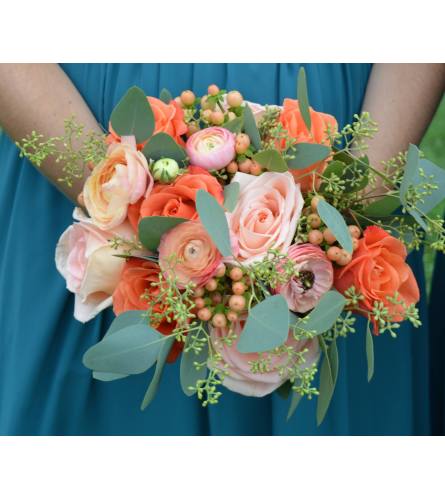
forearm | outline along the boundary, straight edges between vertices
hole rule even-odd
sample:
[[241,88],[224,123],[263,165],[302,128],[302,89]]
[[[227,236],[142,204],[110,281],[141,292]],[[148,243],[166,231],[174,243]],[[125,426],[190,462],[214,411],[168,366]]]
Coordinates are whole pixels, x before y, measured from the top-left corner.
[[368,156],[372,164],[378,167],[381,161],[387,160],[399,153],[408,149],[409,143],[418,144],[431,121],[438,104],[443,94],[445,85],[445,64],[374,64],[367,88],[363,105],[363,110],[369,112],[371,116],[378,124],[379,131],[369,143]]
[[[87,105],[75,87],[60,67],[56,64],[0,64],[0,123],[9,136],[14,140],[20,140],[34,130],[47,138],[62,135],[64,131],[64,120],[74,115],[77,123],[84,125],[86,131],[100,132],[100,128]],[[43,162],[40,170],[52,183],[72,200],[75,201],[89,171],[85,168],[84,178],[75,180],[71,187],[57,181],[62,175],[62,165],[49,158]]]

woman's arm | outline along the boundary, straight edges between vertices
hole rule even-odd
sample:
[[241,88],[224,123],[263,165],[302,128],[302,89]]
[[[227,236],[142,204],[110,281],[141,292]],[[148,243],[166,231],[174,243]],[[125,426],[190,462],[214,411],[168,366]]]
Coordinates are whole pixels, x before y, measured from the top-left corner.
[[387,160],[408,149],[409,143],[418,144],[431,120],[444,91],[445,85],[445,64],[374,64],[367,87],[362,110],[369,112],[372,119],[378,123],[379,131],[369,143],[367,154],[372,165],[378,167],[381,161]]
[[[77,90],[58,64],[0,64],[0,124],[13,140],[20,140],[34,130],[48,138],[64,134],[64,120],[74,115],[77,123],[84,125],[86,131],[101,132],[100,128],[87,105]],[[77,200],[77,195],[81,192],[84,181],[89,171],[85,168],[84,179],[76,179],[71,187],[56,181],[61,177],[62,171],[61,165],[51,159],[47,159],[42,165],[39,170],[60,190],[73,201]]]

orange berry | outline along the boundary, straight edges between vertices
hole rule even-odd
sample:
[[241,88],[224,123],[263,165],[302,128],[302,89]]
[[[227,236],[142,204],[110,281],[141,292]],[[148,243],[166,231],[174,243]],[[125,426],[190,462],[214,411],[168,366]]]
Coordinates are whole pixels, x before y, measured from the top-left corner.
[[185,106],[190,106],[194,104],[196,97],[194,93],[190,90],[186,90],[182,92],[180,98],[182,102]]
[[216,328],[223,328],[227,326],[227,320],[226,316],[222,313],[217,313],[213,316],[212,321],[212,325]]
[[213,96],[217,95],[219,91],[219,87],[215,84],[210,84],[208,88],[208,94],[212,96]]
[[259,176],[262,172],[262,166],[259,164],[255,162],[252,162],[252,164],[250,168],[250,174],[252,175]]
[[201,297],[199,297],[194,300],[195,304],[195,306],[199,309],[203,309],[201,308],[205,307],[205,302],[203,298]]
[[226,171],[230,174],[235,174],[238,170],[238,164],[234,161],[233,161],[226,167]]
[[212,112],[210,109],[204,109],[201,115],[204,120],[208,122],[212,121],[211,120]]
[[323,231],[323,235],[324,239],[327,243],[331,245],[332,244],[336,241],[336,238],[332,232],[329,228],[328,228]]
[[248,149],[250,145],[250,139],[248,135],[243,133],[241,133],[236,135],[235,148],[237,154],[244,154]]
[[240,163],[238,167],[240,172],[249,174],[251,170],[251,166],[253,165],[253,162],[249,159],[248,158],[246,159]]
[[235,311],[229,310],[226,315],[227,319],[231,322],[237,321],[238,317],[238,315]]
[[232,290],[235,295],[242,295],[245,291],[246,290],[246,286],[240,281],[236,281],[232,283]]
[[352,259],[352,255],[344,250],[342,248],[340,257],[336,261],[338,265],[343,266],[345,266],[350,263]]
[[215,276],[219,278],[223,277],[225,275],[226,269],[226,267],[222,262],[218,267],[216,271],[216,272]]
[[354,225],[349,225],[348,228],[350,233],[353,238],[360,238],[361,232],[360,228],[358,226]]
[[211,317],[211,311],[206,306],[205,308],[199,309],[199,311],[197,313],[198,318],[202,321],[209,321]]
[[203,96],[201,99],[201,108],[204,110],[210,109],[210,110],[214,109],[214,104],[210,103],[208,100],[208,96]]
[[216,290],[218,284],[216,280],[213,278],[211,278],[206,284],[205,286],[206,290],[207,290],[211,292]]
[[219,125],[223,124],[224,120],[224,114],[220,111],[216,110],[211,113],[210,120],[214,125]]
[[335,246],[332,246],[326,251],[328,259],[335,262],[340,258],[341,254],[341,250],[339,247]]
[[215,292],[211,294],[211,299],[214,304],[220,304],[222,301],[222,296],[219,292]]
[[193,296],[196,298],[204,296],[205,292],[205,289],[202,287],[198,287],[194,289]]
[[318,196],[314,196],[311,201],[311,207],[313,212],[316,212],[318,204],[320,200],[325,198],[322,196],[316,195]]
[[240,92],[236,91],[230,91],[227,95],[227,102],[230,108],[231,107],[240,107],[243,102],[243,97]]
[[241,295],[232,295],[229,300],[229,305],[230,309],[235,310],[233,311],[239,312],[244,310],[246,305],[246,301],[244,297]]
[[243,276],[243,272],[241,268],[235,267],[234,267],[230,270],[229,274],[230,278],[234,281],[239,281],[241,280]]
[[308,240],[311,244],[316,245],[320,245],[323,241],[323,233],[320,231],[316,229],[312,230],[308,233]]
[[313,213],[309,215],[308,214],[307,220],[309,225],[314,229],[318,229],[321,225],[321,220],[319,216],[317,214]]

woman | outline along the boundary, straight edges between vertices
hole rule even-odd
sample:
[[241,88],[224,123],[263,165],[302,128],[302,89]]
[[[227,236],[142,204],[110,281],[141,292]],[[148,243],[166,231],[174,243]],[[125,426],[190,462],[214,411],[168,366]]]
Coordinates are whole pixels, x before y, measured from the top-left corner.
[[[427,386],[428,339],[426,326],[414,333],[408,325],[402,328],[397,342],[385,336],[376,342],[376,377],[370,385],[366,383],[364,363],[364,335],[359,333],[339,345],[341,361],[339,379],[332,406],[323,425],[316,428],[314,402],[303,402],[290,423],[284,421],[288,403],[275,395],[262,399],[245,398],[227,391],[215,407],[204,410],[194,398],[186,398],[179,389],[178,364],[168,366],[156,399],[145,413],[137,408],[150,378],[145,374],[107,384],[95,381],[81,363],[82,354],[102,337],[113,315],[105,313],[83,326],[72,318],[73,302],[54,266],[53,253],[58,237],[70,222],[73,204],[49,184],[48,179],[55,183],[60,165],[46,164],[40,173],[18,157],[17,149],[5,134],[0,141],[0,156],[3,174],[0,180],[0,224],[3,236],[0,257],[0,434],[264,434],[426,434],[430,432]],[[280,103],[285,96],[294,96],[298,64],[104,65],[13,65],[0,67],[0,122],[11,137],[17,140],[34,129],[48,136],[59,135],[65,118],[73,114],[89,129],[99,129],[96,120],[105,127],[113,107],[129,86],[138,84],[149,95],[156,95],[165,86],[175,95],[188,88],[202,95],[210,82],[227,89],[237,88],[248,100],[265,103]],[[335,115],[341,127],[363,106],[380,122],[380,132],[371,144],[370,157],[375,163],[406,148],[409,142],[418,142],[434,111],[443,84],[444,72],[440,65],[378,65],[358,64],[307,64],[310,102],[315,109]],[[56,186],[74,201],[81,188],[81,181],[71,188]],[[423,277],[419,258],[410,261],[423,288]]]

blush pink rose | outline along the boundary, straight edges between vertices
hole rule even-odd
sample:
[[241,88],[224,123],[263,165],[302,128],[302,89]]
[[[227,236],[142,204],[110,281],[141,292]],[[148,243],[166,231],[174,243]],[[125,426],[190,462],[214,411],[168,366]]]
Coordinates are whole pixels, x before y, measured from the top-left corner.
[[309,311],[314,308],[322,296],[332,288],[334,276],[333,266],[323,250],[318,246],[310,244],[295,244],[288,248],[287,254],[288,258],[296,264],[296,268],[299,274],[287,283],[278,287],[276,291],[285,297],[290,310],[300,313],[304,313]]
[[[232,391],[247,396],[262,397],[274,391],[286,381],[279,373],[279,368],[286,364],[287,355],[273,355],[270,364],[270,370],[266,373],[251,373],[249,362],[259,360],[258,356],[266,357],[267,353],[260,354],[250,353],[240,353],[237,348],[237,339],[230,346],[221,339],[229,334],[227,328],[216,328],[209,324],[209,332],[213,346],[222,358],[220,365],[222,367],[226,366],[228,373],[224,378],[222,384]],[[308,367],[317,362],[319,357],[319,346],[317,338],[298,341],[290,333],[285,345],[291,346],[299,352],[309,350],[304,354],[305,362],[300,368]],[[243,315],[238,322],[233,323],[233,332],[239,340],[247,315]]]
[[298,221],[304,204],[299,185],[295,184],[293,177],[290,173],[267,172],[259,176],[255,176],[237,172],[233,178],[233,182],[238,182],[240,186],[240,192],[238,202],[233,212],[227,215],[229,226],[238,241],[239,249],[238,257],[239,261],[246,265],[262,260],[272,248],[285,253],[293,241]]
[[159,247],[159,264],[163,272],[169,274],[173,274],[178,281],[178,286],[185,287],[188,283],[192,282],[201,287],[215,275],[216,271],[222,260],[222,256],[216,247],[200,222],[196,221],[187,221],[176,226],[163,235]]
[[153,185],[153,180],[146,159],[142,153],[136,150],[134,139],[131,144],[123,141],[127,138],[122,137],[122,143],[109,146],[106,158],[95,167],[85,183],[83,191],[84,203],[92,220],[100,229],[109,230],[121,224],[127,216],[128,206],[135,203],[145,194],[149,193]]
[[186,146],[186,151],[192,165],[198,166],[207,170],[218,170],[227,166],[235,158],[235,134],[222,127],[208,127],[191,135],[187,141]]
[[131,227],[127,222],[114,229],[113,232],[104,231],[96,227],[84,214],[81,209],[76,208],[72,216],[79,221],[69,226],[61,236],[57,245],[55,255],[56,266],[61,275],[65,278],[67,289],[75,294],[75,303],[74,316],[78,321],[86,322],[92,319],[102,310],[112,305],[112,295],[119,282],[121,272],[125,263],[125,259],[114,256],[118,252],[110,247],[109,240],[116,236],[120,236],[130,240],[134,235]]

